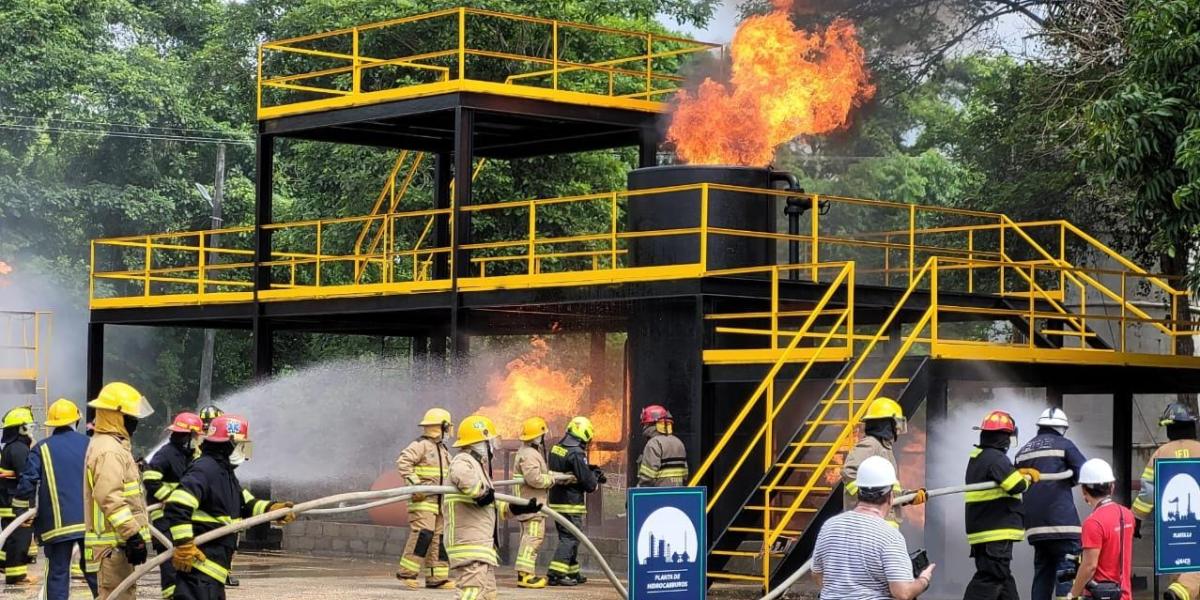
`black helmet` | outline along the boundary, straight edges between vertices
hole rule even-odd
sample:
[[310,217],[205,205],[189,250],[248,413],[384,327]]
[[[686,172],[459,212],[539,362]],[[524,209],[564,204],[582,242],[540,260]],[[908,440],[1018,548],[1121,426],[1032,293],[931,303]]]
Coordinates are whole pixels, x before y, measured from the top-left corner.
[[1159,422],[1160,426],[1168,426],[1176,424],[1192,424],[1196,422],[1196,417],[1190,406],[1179,402],[1174,402],[1167,406]]
[[208,405],[201,409],[199,415],[201,419],[206,425],[216,418],[224,414],[224,411],[214,405]]

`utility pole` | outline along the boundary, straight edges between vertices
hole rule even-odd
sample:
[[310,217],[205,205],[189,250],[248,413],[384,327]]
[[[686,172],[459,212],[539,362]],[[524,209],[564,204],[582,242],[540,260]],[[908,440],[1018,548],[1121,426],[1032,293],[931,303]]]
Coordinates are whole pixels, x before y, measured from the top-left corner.
[[[214,364],[215,330],[211,328],[206,328],[204,334],[200,380],[197,408],[199,409],[211,403],[212,380]],[[202,186],[197,186],[201,193],[209,202],[212,208],[211,217],[211,229],[221,229],[223,222],[222,214],[223,184],[225,172],[225,144],[220,144],[217,148],[217,152],[214,187],[212,196],[208,197]],[[208,236],[208,248],[218,248],[219,235],[213,234]],[[206,286],[206,274],[202,272],[198,275],[202,279],[200,286]],[[212,254],[206,257],[205,264],[211,264]]]

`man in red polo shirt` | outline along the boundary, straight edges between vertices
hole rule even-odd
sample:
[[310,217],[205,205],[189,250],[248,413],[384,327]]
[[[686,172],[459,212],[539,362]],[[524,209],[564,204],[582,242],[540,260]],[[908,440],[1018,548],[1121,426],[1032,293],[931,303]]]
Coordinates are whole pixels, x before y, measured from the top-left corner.
[[1100,459],[1090,459],[1080,469],[1079,480],[1085,502],[1094,510],[1083,523],[1081,545],[1083,550],[1081,563],[1068,598],[1095,595],[1087,589],[1090,582],[1121,585],[1121,600],[1132,600],[1131,581],[1133,546],[1134,517],[1131,511],[1115,502],[1111,497],[1115,483],[1115,477],[1110,465]]

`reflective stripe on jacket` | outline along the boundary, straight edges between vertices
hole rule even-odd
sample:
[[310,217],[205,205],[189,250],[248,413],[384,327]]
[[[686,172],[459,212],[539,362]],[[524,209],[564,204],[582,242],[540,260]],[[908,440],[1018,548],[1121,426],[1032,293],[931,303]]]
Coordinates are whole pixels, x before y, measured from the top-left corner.
[[[554,478],[550,472],[546,459],[538,448],[525,444],[515,455],[513,471],[514,477],[519,483],[515,489],[515,495],[525,498],[534,499],[543,504],[547,502],[550,488],[554,485]],[[526,521],[541,516],[536,513],[515,516],[518,521]]]
[[[396,461],[397,473],[410,485],[445,485],[447,475],[451,459],[444,442],[422,436],[408,445],[400,454]],[[436,496],[430,496],[419,502],[410,501],[407,508],[411,512],[425,512],[436,513],[440,511],[440,499]]]
[[[170,495],[178,486],[179,481],[193,458],[192,451],[181,446],[168,442],[157,451],[150,460],[146,470],[143,474],[143,479],[148,497],[154,498],[156,502],[165,502]],[[162,508],[154,510],[151,514],[152,522],[163,518],[164,513]]]
[[29,501],[16,500],[14,496],[20,476],[25,468],[30,451],[31,440],[25,436],[19,435],[7,443],[0,450],[0,517],[11,518],[24,512],[30,508]]
[[141,491],[140,473],[131,453],[128,439],[116,433],[107,433],[100,430],[101,414],[114,411],[97,411],[97,430],[88,444],[85,461],[84,499],[86,534],[86,545],[92,548],[91,561],[98,561],[105,551],[136,535],[140,535],[146,543],[150,542],[149,521],[144,498]]
[[42,543],[58,542],[82,539],[85,533],[83,488],[84,474],[84,462],[89,440],[85,435],[69,429],[63,429],[36,444],[33,448],[15,493],[15,498],[26,502],[34,496],[36,489],[38,512],[34,518],[34,529]]
[[685,445],[676,436],[655,431],[647,441],[639,460],[638,485],[644,487],[670,487],[683,485],[689,474]]
[[1073,442],[1051,428],[1041,428],[1038,435],[1025,444],[1016,455],[1016,466],[1020,468],[1033,468],[1042,473],[1059,473],[1070,469],[1076,475],[1070,479],[1058,481],[1044,481],[1032,486],[1024,495],[1024,525],[1028,541],[1034,543],[1039,541],[1060,539],[1079,540],[1081,532],[1080,520],[1075,505],[1072,487],[1078,482],[1078,473],[1086,460]]
[[479,460],[467,450],[454,456],[450,463],[448,483],[458,489],[461,493],[445,495],[444,499],[445,529],[445,547],[451,566],[456,567],[472,562],[483,562],[494,566],[498,564],[494,535],[499,507],[497,503],[481,507],[475,501],[493,487],[491,481]]
[[1141,478],[1141,488],[1131,507],[1136,517],[1142,520],[1146,520],[1153,514],[1155,501],[1155,460],[1159,458],[1187,458],[1200,457],[1200,441],[1194,440],[1174,440],[1163,445],[1152,455],[1142,473]]
[[575,482],[556,485],[551,488],[548,498],[550,508],[562,514],[586,514],[585,494],[596,490],[598,483],[595,473],[590,469],[584,444],[571,435],[567,435],[551,449],[548,462],[551,471],[575,476]]
[[997,483],[1000,487],[987,490],[966,492],[964,498],[966,505],[965,523],[968,543],[972,545],[997,541],[1021,541],[1024,537],[1021,494],[1029,488],[1027,480],[1017,471],[1004,452],[990,447],[976,447],[971,453],[966,472],[965,484],[972,484],[988,482]]

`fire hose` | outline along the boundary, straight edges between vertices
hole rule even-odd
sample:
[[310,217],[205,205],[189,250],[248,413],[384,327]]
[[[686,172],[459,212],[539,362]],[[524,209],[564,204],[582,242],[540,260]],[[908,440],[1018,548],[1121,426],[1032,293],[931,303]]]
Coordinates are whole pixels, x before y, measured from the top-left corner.
[[[437,495],[459,493],[458,489],[450,486],[406,486],[387,490],[338,494],[301,503],[294,506],[271,511],[220,527],[195,537],[194,543],[198,545],[265,523],[278,520],[289,514],[300,514],[345,502],[369,501],[386,499],[396,501],[399,496],[415,494]],[[626,589],[602,555],[586,535],[567,519],[547,506],[542,506],[540,511],[573,534],[594,557],[623,600],[628,597]],[[118,596],[153,569],[171,559],[172,553],[163,552],[138,567],[111,592],[111,596]],[[527,503],[527,499],[496,493],[495,500],[518,504]],[[358,509],[366,504],[353,507],[337,507]]]
[[[812,562],[811,558],[760,600],[778,600],[790,587],[796,583],[811,570]],[[927,498],[977,491],[982,491],[998,488],[999,484],[992,482],[979,483],[926,490]],[[1054,481],[1068,479],[1075,474],[1070,470],[1058,473],[1044,473],[1040,475],[1039,481]],[[911,503],[918,495],[914,492],[895,498],[892,503],[893,506],[901,506]]]

